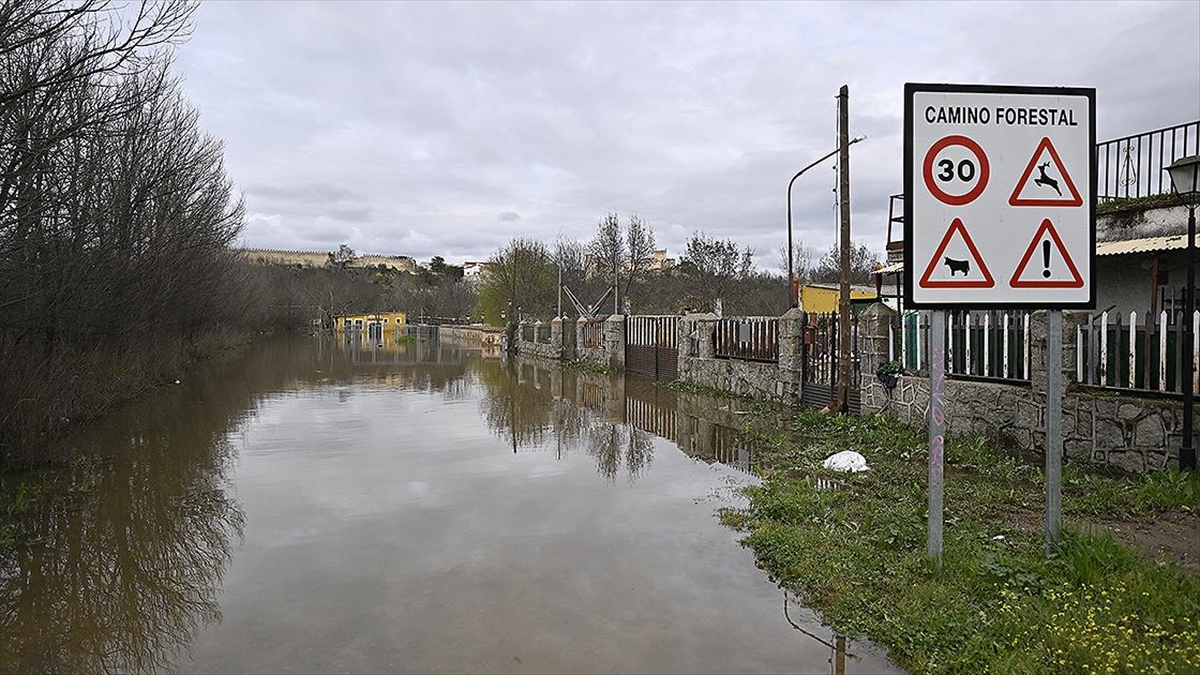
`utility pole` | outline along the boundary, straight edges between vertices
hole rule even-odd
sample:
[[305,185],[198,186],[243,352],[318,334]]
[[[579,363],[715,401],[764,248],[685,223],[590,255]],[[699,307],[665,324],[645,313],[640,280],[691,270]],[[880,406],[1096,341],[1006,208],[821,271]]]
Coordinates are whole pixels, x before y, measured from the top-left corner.
[[839,188],[841,280],[838,322],[839,348],[837,375],[837,398],[838,410],[843,413],[848,412],[849,402],[849,384],[851,368],[850,278],[850,164],[848,121],[848,85],[840,87],[838,98],[839,135]]
[[619,314],[618,303],[618,291],[619,287],[618,278],[618,258],[619,256],[614,249],[613,256],[613,273],[614,277],[613,286],[613,314],[615,315]]

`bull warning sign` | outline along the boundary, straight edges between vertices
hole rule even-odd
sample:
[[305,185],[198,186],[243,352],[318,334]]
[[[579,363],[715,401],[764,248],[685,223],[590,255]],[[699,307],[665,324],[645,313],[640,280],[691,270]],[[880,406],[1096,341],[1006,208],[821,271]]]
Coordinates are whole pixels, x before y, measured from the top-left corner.
[[920,280],[920,285],[925,288],[991,288],[994,284],[994,280],[986,264],[961,220],[956,218],[951,224]]
[[1089,308],[1095,305],[1095,290],[1092,280],[1095,245],[1094,89],[931,84],[905,85],[905,305],[916,308],[1013,307],[1042,308]]

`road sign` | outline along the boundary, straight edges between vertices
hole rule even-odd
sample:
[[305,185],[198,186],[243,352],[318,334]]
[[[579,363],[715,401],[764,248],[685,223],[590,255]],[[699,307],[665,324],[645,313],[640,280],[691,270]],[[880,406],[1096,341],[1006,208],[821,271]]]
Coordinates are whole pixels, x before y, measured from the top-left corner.
[[919,281],[920,286],[926,288],[990,288],[994,286],[994,279],[960,218],[955,218],[951,224]]
[[1096,179],[1093,152],[1095,141],[1095,89],[935,84],[907,84],[905,88],[905,270],[906,305],[915,308],[1094,308],[1094,284]]

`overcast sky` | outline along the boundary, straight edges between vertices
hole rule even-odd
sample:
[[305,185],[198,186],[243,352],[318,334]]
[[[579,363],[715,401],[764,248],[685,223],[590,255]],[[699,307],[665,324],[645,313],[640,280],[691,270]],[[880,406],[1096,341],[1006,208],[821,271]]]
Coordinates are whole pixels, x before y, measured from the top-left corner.
[[[605,212],[638,213],[653,227],[660,247],[677,257],[695,230],[753,246],[760,266],[779,269],[779,250],[786,239],[786,185],[793,172],[836,147],[836,92],[843,83],[850,87],[850,131],[869,138],[851,149],[853,237],[883,251],[888,195],[902,190],[903,84],[911,81],[1096,87],[1099,141],[1200,118],[1200,1],[1169,3],[732,3],[501,3],[204,2],[196,14],[194,36],[177,51],[177,69],[207,131],[225,139],[227,170],[246,198],[244,246],[326,251],[346,242],[359,252],[410,255],[423,262],[438,254],[453,262],[484,259],[513,236],[589,239]],[[795,236],[811,249],[826,250],[837,238],[833,162],[802,176],[794,191]]]

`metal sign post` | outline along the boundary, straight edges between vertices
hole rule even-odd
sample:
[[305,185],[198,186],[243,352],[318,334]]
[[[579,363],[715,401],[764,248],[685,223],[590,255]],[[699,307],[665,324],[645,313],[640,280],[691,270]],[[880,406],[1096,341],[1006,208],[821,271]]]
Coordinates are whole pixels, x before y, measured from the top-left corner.
[[930,334],[930,366],[931,386],[928,429],[929,436],[928,507],[928,525],[927,554],[930,559],[935,561],[938,570],[942,570],[943,533],[944,455],[945,407],[945,329],[946,323],[944,310],[934,310],[931,317]]
[[[908,83],[905,88],[904,183],[905,207],[905,307],[934,310],[931,328],[929,433],[930,439],[928,552],[931,559],[941,561],[944,441],[948,418],[945,396],[945,310],[1018,309],[1050,309],[1046,350],[1046,535],[1048,547],[1058,540],[1061,530],[1062,398],[1062,308],[1095,308],[1095,93],[1091,88],[1034,87]],[[971,352],[969,333],[962,336]]]
[[1046,541],[1047,553],[1060,538],[1062,517],[1061,509],[1062,457],[1063,442],[1061,421],[1062,416],[1063,373],[1062,368],[1062,340],[1063,318],[1061,310],[1050,310],[1047,319],[1047,336],[1046,369],[1047,373],[1045,463],[1046,491]]

